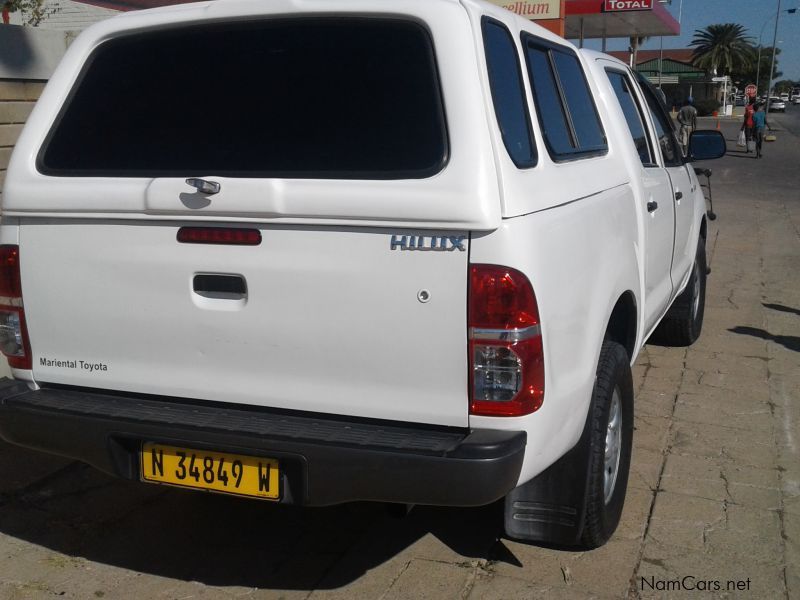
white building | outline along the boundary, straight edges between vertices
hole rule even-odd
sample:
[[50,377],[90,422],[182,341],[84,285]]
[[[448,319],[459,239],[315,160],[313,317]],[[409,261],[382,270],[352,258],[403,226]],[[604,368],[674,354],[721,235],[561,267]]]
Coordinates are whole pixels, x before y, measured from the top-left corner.
[[[104,19],[109,18],[119,13],[120,11],[71,0],[45,0],[43,6],[47,15],[37,27],[41,29],[46,30],[73,31],[78,32],[95,23]],[[10,13],[10,24],[23,25],[25,21],[21,12]]]

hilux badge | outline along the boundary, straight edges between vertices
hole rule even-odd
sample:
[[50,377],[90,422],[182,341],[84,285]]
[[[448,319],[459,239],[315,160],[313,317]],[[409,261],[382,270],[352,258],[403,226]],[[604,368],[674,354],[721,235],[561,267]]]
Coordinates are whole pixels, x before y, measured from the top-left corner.
[[390,246],[391,250],[399,249],[404,250],[451,252],[457,250],[462,251],[466,251],[464,244],[467,236],[434,236],[412,235],[392,235]]

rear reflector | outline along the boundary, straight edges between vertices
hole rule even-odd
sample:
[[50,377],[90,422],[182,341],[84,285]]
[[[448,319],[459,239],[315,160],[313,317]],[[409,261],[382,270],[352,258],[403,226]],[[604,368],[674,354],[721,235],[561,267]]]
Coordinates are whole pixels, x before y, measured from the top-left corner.
[[19,262],[19,248],[15,245],[2,245],[0,249],[0,350],[7,358],[10,367],[20,369],[31,369],[31,352],[25,320],[22,298]]
[[544,360],[538,306],[530,281],[518,270],[495,265],[471,265],[469,308],[469,343],[471,380],[470,385],[471,393],[470,414],[486,416],[520,416],[532,413],[541,407],[544,397]]
[[261,232],[256,229],[230,228],[206,227],[183,227],[178,230],[177,238],[178,242],[184,243],[207,244],[234,245],[242,245],[253,246],[260,245],[262,239]]

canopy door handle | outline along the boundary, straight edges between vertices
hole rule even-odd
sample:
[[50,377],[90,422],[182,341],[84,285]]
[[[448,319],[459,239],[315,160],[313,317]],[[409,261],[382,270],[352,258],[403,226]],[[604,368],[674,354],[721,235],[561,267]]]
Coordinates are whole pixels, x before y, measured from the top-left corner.
[[207,180],[200,178],[186,178],[185,183],[195,188],[200,192],[210,195],[217,194],[221,189],[220,183]]

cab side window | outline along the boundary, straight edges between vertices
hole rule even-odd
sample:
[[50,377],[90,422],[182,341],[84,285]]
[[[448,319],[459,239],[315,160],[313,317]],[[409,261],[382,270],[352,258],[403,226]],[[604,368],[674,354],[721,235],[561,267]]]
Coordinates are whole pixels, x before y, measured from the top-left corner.
[[553,160],[568,160],[605,154],[608,148],[605,135],[585,76],[577,56],[570,49],[524,34],[525,49],[536,108],[546,144]]
[[646,126],[644,117],[634,92],[633,85],[629,79],[623,72],[612,69],[606,69],[606,73],[621,107],[642,164],[647,167],[655,166],[656,162]]
[[488,74],[495,113],[505,147],[514,164],[520,168],[529,168],[535,166],[537,161],[536,149],[532,139],[531,128],[518,55],[513,39],[509,31],[501,23],[484,17],[482,24]]
[[640,79],[640,87],[642,91],[652,118],[658,139],[658,144],[660,148],[664,159],[664,163],[666,167],[674,167],[683,165],[683,157],[674,134],[672,123],[651,87],[649,83]]

